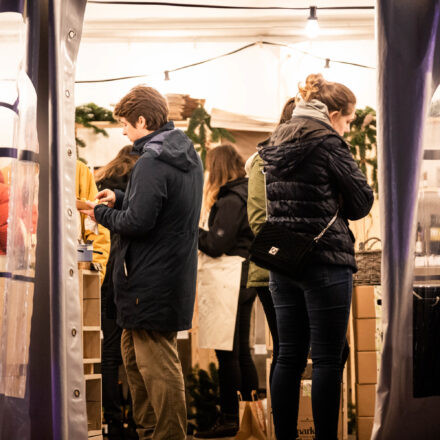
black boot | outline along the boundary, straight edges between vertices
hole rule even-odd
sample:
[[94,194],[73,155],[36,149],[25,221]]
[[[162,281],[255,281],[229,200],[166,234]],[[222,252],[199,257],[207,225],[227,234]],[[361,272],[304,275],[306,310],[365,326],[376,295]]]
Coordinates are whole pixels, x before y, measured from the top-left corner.
[[234,437],[237,433],[239,428],[238,423],[238,416],[234,415],[224,414],[218,418],[216,422],[209,430],[197,432],[194,436],[194,438],[199,439],[210,439],[230,437]]

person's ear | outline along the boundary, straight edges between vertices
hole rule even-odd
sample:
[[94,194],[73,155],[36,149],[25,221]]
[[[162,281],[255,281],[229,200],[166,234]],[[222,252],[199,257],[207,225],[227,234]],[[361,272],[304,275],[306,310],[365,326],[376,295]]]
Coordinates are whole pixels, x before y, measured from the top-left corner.
[[334,123],[338,119],[340,115],[340,111],[335,110],[329,113],[329,118],[332,123]]
[[146,120],[144,116],[139,116],[137,121],[136,124],[136,128],[139,129],[147,129],[147,127]]

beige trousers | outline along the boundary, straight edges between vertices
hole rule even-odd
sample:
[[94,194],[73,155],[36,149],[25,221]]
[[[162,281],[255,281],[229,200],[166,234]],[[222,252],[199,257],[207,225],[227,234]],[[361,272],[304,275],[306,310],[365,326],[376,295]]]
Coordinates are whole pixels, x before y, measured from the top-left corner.
[[133,330],[123,329],[121,343],[121,349],[123,361],[133,402],[133,417],[137,427],[137,431],[140,440],[185,440],[187,423],[184,382],[181,365],[177,350],[177,332],[161,332],[142,330],[143,329]]

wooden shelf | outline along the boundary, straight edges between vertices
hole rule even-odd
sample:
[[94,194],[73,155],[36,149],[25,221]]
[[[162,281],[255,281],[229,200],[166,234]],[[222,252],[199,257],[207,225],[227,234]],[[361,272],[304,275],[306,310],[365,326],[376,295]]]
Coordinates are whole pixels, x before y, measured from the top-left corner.
[[84,358],[83,360],[83,364],[94,364],[101,363],[101,358]]
[[100,364],[101,360],[101,321],[100,276],[98,272],[87,269],[79,269],[79,289],[81,309],[82,329],[81,333],[83,344],[83,359],[86,394],[86,402],[88,425],[88,439],[102,440],[102,375],[94,373],[96,364]]
[[83,326],[83,332],[93,332],[97,331],[101,332],[101,327],[99,326]]

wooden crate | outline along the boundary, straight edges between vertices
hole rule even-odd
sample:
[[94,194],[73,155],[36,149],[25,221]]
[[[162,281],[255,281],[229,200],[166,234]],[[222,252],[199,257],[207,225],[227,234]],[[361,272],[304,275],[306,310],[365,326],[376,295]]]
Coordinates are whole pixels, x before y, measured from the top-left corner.
[[92,271],[87,269],[79,269],[79,290],[80,296],[82,328],[81,333],[83,344],[83,359],[85,379],[87,415],[88,423],[88,438],[95,440],[102,440],[102,375],[95,372],[97,366],[101,361],[101,318],[100,277],[99,272]]

